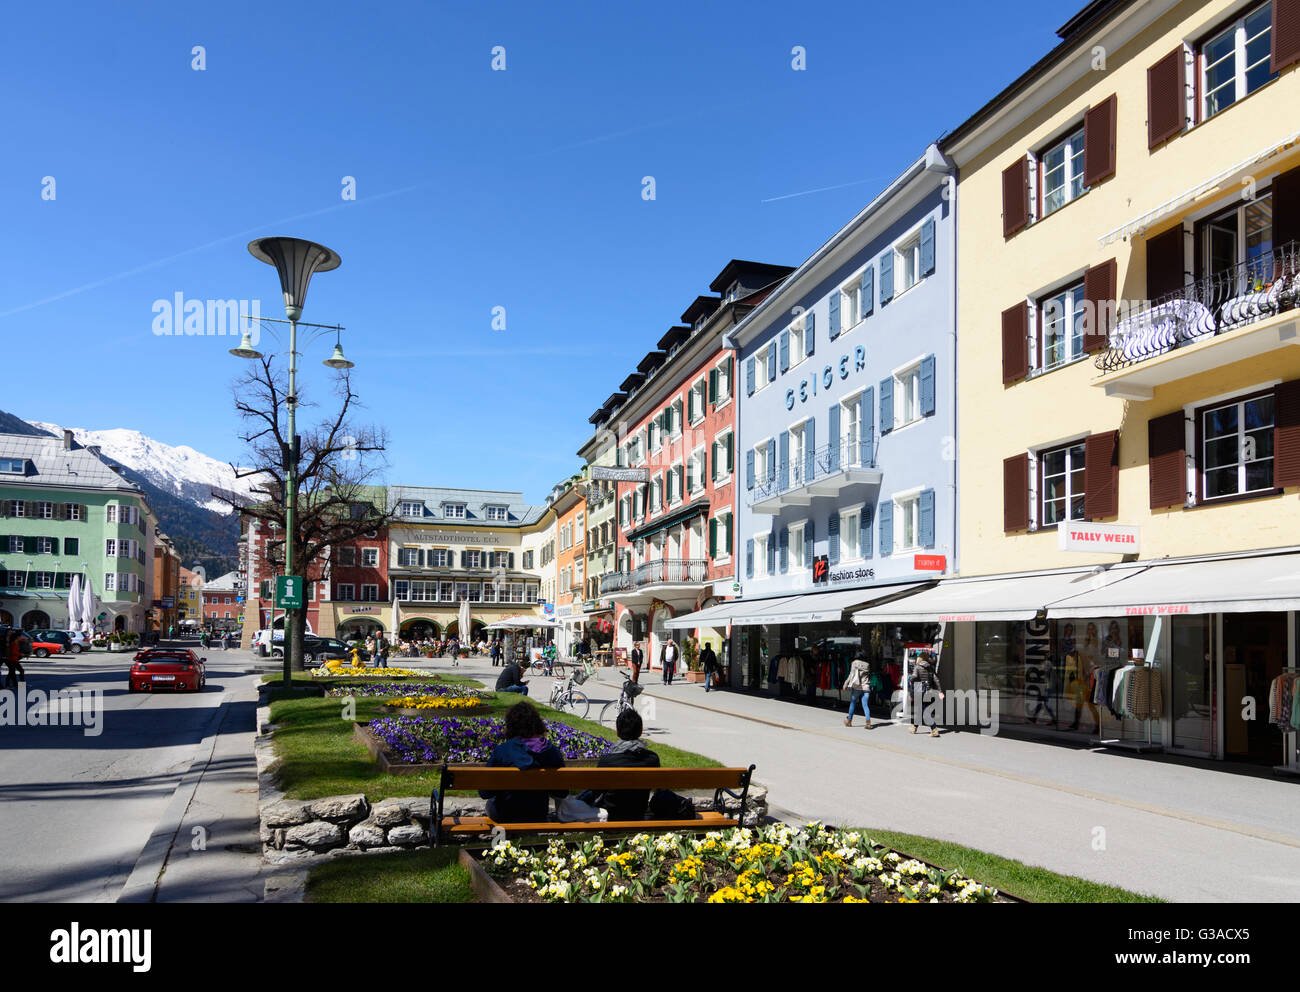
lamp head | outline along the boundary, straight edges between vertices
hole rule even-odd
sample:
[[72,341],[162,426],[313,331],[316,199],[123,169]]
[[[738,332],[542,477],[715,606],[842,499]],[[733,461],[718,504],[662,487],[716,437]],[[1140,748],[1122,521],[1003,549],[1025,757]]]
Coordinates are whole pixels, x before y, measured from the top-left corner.
[[333,369],[342,370],[353,368],[355,364],[346,358],[343,353],[340,343],[336,343],[336,346],[331,357],[323,361],[323,364]]
[[249,332],[245,331],[242,337],[240,345],[236,348],[229,349],[229,353],[235,357],[247,359],[257,359],[263,357],[261,353],[254,348],[251,341],[251,337]]
[[288,237],[266,237],[249,242],[248,249],[254,257],[277,268],[288,319],[294,321],[300,320],[309,283],[313,274],[337,268],[342,263],[338,254],[319,244],[301,239]]

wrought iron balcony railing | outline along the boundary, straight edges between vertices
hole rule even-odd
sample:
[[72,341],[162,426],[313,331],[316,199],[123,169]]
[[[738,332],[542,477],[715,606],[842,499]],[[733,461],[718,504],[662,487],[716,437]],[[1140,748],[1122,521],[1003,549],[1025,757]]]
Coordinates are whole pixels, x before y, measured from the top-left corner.
[[780,472],[780,466],[772,466],[766,477],[757,480],[755,486],[748,494],[749,505],[753,505],[801,488],[813,482],[831,477],[847,470],[862,469],[875,469],[879,443],[874,430],[868,430],[860,438],[851,433],[836,443],[829,444],[797,459],[792,457],[785,473]]
[[1120,318],[1111,332],[1108,349],[1096,358],[1096,368],[1111,373],[1188,345],[1295,308],[1300,300],[1300,243],[1293,241],[1244,262],[1221,270],[1129,311],[1116,315]]
[[707,581],[708,563],[706,559],[686,559],[666,558],[646,562],[628,572],[617,572],[602,577],[600,591],[602,596],[614,592],[628,591],[652,585],[702,583]]

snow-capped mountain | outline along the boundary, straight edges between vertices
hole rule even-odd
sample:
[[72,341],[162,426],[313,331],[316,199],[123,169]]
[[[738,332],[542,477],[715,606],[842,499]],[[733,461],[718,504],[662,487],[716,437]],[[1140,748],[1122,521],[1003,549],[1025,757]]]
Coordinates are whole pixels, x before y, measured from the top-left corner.
[[[188,446],[171,446],[155,440],[137,431],[127,429],[87,430],[73,427],[73,437],[83,446],[98,446],[105,456],[129,468],[160,489],[190,503],[221,514],[230,512],[229,506],[211,495],[214,490],[248,496],[254,477],[237,478],[230,465],[216,460]],[[33,425],[61,437],[63,426],[31,420]]]

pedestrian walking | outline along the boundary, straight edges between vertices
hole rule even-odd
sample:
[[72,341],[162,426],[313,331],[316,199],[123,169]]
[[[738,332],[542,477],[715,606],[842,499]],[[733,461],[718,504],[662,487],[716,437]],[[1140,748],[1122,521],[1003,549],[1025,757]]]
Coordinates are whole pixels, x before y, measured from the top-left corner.
[[490,657],[492,666],[496,667],[500,664],[501,652],[501,645],[499,640],[493,640],[490,650]]
[[679,650],[675,640],[670,637],[661,649],[661,654],[660,658],[663,682],[666,686],[672,684],[679,655]]
[[635,642],[630,653],[630,662],[632,670],[632,680],[634,683],[639,682],[639,675],[643,663],[644,657],[641,647],[641,642]]
[[851,692],[848,713],[844,721],[846,726],[851,726],[856,706],[861,706],[867,730],[872,727],[871,715],[868,706],[871,673],[869,664],[863,655],[859,654],[854,659],[842,688]]
[[701,653],[700,658],[705,675],[705,693],[709,692],[712,685],[712,680],[718,669],[718,661],[716,655],[713,650],[711,644],[706,643]]
[[30,642],[21,631],[9,630],[6,635],[7,641],[4,645],[4,660],[7,667],[7,674],[5,680],[5,688],[17,691],[19,680],[25,680],[25,671],[20,660],[30,652]]
[[379,667],[387,669],[388,665],[388,660],[390,648],[389,642],[384,638],[382,634],[376,636],[376,649]]
[[[933,652],[921,652],[913,666],[910,678],[910,686],[912,694],[912,724],[909,732],[916,735],[924,717],[924,698],[927,692],[937,693],[939,699],[943,699],[944,695],[933,664]],[[930,723],[930,737],[940,737],[937,725]]]

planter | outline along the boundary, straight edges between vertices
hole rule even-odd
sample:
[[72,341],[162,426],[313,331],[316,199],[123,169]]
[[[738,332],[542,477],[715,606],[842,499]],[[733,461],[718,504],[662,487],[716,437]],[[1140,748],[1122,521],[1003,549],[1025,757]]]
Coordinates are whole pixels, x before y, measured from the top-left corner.
[[684,681],[691,683],[703,683],[706,677],[704,672],[688,671],[683,674]]
[[488,903],[511,903],[515,902],[505,892],[481,867],[467,849],[462,848],[459,853],[459,861],[467,870],[469,874],[471,887],[479,902]]

